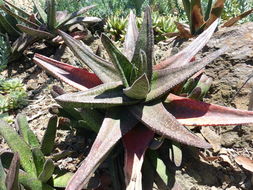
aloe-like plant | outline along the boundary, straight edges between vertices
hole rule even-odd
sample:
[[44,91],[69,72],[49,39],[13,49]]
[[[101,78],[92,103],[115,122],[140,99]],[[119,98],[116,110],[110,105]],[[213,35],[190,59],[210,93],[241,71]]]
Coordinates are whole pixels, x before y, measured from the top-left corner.
[[[151,13],[148,7],[145,12],[141,29],[138,33],[134,14],[130,14],[127,32],[124,45],[124,53],[121,53],[105,35],[101,36],[102,43],[110,56],[112,63],[97,56],[87,47],[63,32],[59,31],[65,42],[82,61],[87,66],[95,73],[91,73],[86,69],[80,69],[37,54],[36,54],[33,61],[61,80],[83,91],[80,92],[59,95],[54,99],[71,114],[76,113],[76,108],[82,108],[84,118],[93,130],[97,130],[98,134],[88,155],[67,186],[67,190],[79,190],[88,182],[93,173],[119,140],[123,140],[125,151],[125,162],[124,166],[126,189],[143,189],[142,176],[144,181],[149,181],[149,187],[145,186],[146,190],[153,187],[154,177],[140,173],[149,144],[154,140],[154,134],[158,134],[165,138],[184,144],[201,148],[211,148],[211,145],[188,130],[185,125],[207,126],[212,125],[231,125],[253,123],[253,112],[244,111],[208,104],[170,93],[175,86],[186,80],[224,52],[224,49],[216,51],[199,61],[189,63],[193,56],[205,45],[212,35],[217,25],[217,20],[186,48],[175,55],[155,65],[153,61],[153,35]],[[161,161],[156,155],[148,151],[149,159],[153,166],[158,166]],[[105,116],[101,115],[101,110],[105,111]],[[174,144],[174,151],[178,150]],[[202,81],[208,85],[207,80]],[[148,166],[144,163],[144,169]],[[199,93],[198,89],[195,94]]]
[[[0,189],[5,187],[3,185],[6,181],[7,189],[16,189],[18,190],[17,185],[20,184],[26,189],[33,190],[52,190],[57,187],[61,188],[65,187],[68,181],[73,174],[71,173],[65,172],[56,167],[53,160],[56,160],[52,152],[54,147],[54,143],[58,121],[58,116],[52,116],[49,121],[44,135],[41,144],[35,135],[28,125],[28,122],[25,116],[21,114],[19,114],[16,119],[15,125],[19,132],[19,134],[10,126],[4,121],[0,120],[0,134],[5,140],[9,146],[12,151],[18,153],[19,157],[15,154],[5,151],[0,154]],[[5,182],[4,177],[3,168],[7,169],[11,172],[15,167],[10,163],[11,158],[19,168],[19,160],[21,168],[16,170],[15,169],[16,173],[12,172],[8,179],[8,173]],[[16,188],[10,188],[9,185],[12,181]],[[62,158],[58,153],[57,158]]]
[[[183,38],[189,38],[195,35],[199,34],[209,27],[216,19],[221,17],[224,7],[226,0],[216,0],[215,2],[212,0],[208,0],[207,5],[206,9],[205,7],[205,12],[203,13],[202,5],[201,4],[201,0],[182,0],[184,8],[185,11],[188,19],[189,27],[188,25],[184,25],[180,23],[176,23],[177,28],[179,32],[177,33],[168,34],[169,36],[173,36],[175,35],[179,36]],[[253,8],[235,17],[228,20],[223,26],[231,26],[241,19],[247,16],[253,12]]]

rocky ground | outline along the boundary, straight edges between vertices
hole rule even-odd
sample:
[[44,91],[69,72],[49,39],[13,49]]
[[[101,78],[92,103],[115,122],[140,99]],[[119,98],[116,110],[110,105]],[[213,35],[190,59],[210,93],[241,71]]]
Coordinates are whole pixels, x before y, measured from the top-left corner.
[[[198,131],[204,136],[210,134],[208,140],[215,148],[211,150],[203,150],[199,151],[185,147],[183,152],[184,154],[184,161],[181,167],[175,171],[176,175],[175,180],[179,185],[173,189],[180,188],[184,190],[219,190],[223,189],[232,190],[248,190],[253,189],[253,178],[251,172],[239,166],[235,161],[235,156],[242,155],[253,159],[253,125],[244,126],[239,125],[231,127],[204,127]],[[245,86],[238,92],[243,83],[253,74],[253,23],[247,23],[242,25],[229,28],[222,28],[217,31],[208,44],[196,58],[199,59],[215,49],[228,45],[231,49],[214,62],[208,65],[205,72],[209,76],[213,78],[214,82],[205,100],[207,102],[243,109],[252,109],[253,101],[253,95],[252,91],[253,83],[253,79],[248,80]],[[58,85],[62,87],[67,91],[74,91],[74,89],[48,75],[29,60],[24,66],[14,68],[10,77],[16,77],[22,79],[26,86],[29,96],[29,103],[27,107],[13,112],[13,116],[20,112],[26,114],[28,118],[30,126],[35,132],[39,139],[42,138],[46,124],[51,115],[48,110],[55,102],[51,96],[50,91],[53,85]],[[84,139],[62,130],[59,130],[57,134],[58,151],[63,150],[71,150],[80,153],[80,147],[84,147]],[[166,42],[161,42],[156,47],[157,53],[157,59],[168,56],[175,48],[173,45],[174,41],[169,40]],[[74,171],[83,158],[82,156],[78,157],[72,156],[60,161],[59,165],[68,169]],[[61,60],[65,62],[73,64],[78,62],[70,51],[66,50]],[[0,139],[0,147],[2,150],[7,148],[3,139]],[[97,39],[92,45],[94,52],[99,42]],[[7,70],[0,74],[5,76],[9,75]],[[32,49],[27,51],[28,57]],[[188,42],[177,48],[185,46]],[[43,46],[41,50],[43,53]]]

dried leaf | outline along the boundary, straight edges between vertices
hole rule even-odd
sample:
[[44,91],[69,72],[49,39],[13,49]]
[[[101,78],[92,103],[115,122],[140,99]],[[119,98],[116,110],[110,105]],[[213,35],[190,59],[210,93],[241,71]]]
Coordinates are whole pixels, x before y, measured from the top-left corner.
[[208,127],[202,127],[200,131],[201,131],[201,133],[207,140],[212,146],[214,152],[219,152],[221,148],[221,136],[219,136],[216,132],[212,130]]
[[251,172],[253,172],[253,160],[250,159],[246,157],[242,156],[239,156],[235,157],[235,159],[236,163],[240,165],[245,169]]

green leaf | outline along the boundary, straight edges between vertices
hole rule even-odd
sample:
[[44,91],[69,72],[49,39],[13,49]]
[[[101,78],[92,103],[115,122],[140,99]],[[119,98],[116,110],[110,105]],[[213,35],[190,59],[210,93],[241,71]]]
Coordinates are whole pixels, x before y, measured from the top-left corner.
[[120,108],[117,108],[108,110],[106,117],[103,123],[88,155],[70,181],[66,189],[66,190],[81,189],[88,182],[92,175],[99,165],[106,157],[110,151],[114,146],[120,139],[124,135],[134,127],[138,122],[128,111]]
[[160,70],[158,70],[154,72],[151,84],[151,90],[147,96],[146,101],[150,101],[168,94],[171,88],[178,84],[182,82],[204,67],[209,63],[214,60],[222,54],[223,54],[227,47],[223,47],[225,48],[216,51],[205,57],[201,60],[181,67],[171,68]]
[[0,8],[6,12],[8,14],[21,21],[22,22],[23,22],[28,25],[32,27],[38,28],[40,26],[36,24],[37,23],[31,22],[28,18],[30,17],[26,18],[25,18],[17,14],[8,8],[4,6],[1,6]]
[[0,6],[3,6],[4,4],[5,3],[12,7],[14,9],[18,11],[19,13],[20,11],[20,14],[25,16],[25,17],[29,18],[31,15],[26,12],[22,9],[16,6],[8,1],[4,0],[0,0],[0,4],[1,2]]
[[32,148],[33,161],[35,165],[37,173],[37,176],[39,176],[39,175],[43,170],[43,166],[45,162],[45,158],[42,152],[39,148],[34,148],[33,150]]
[[12,36],[17,37],[20,35],[20,31],[19,33],[7,20],[1,13],[0,15],[0,22],[1,24],[4,28],[7,33]]
[[6,176],[3,165],[2,164],[1,159],[0,162],[0,190],[7,190],[5,183],[6,177]]
[[132,71],[134,68],[133,66],[125,56],[119,51],[108,37],[103,34],[102,33],[101,40],[105,48],[113,63],[118,72],[120,73],[121,79],[125,87],[129,87],[130,83],[130,80]]
[[43,137],[41,144],[41,151],[42,151],[44,155],[49,155],[53,150],[55,143],[56,132],[58,123],[58,117],[56,116],[52,116],[49,120],[47,127],[47,128]]
[[106,83],[90,89],[89,90],[75,93],[64,94],[57,97],[56,100],[59,104],[64,106],[67,107],[73,107],[80,108],[78,107],[89,108],[105,108],[123,105],[129,105],[137,103],[139,101],[130,98],[125,95],[124,94],[122,89],[123,87],[121,82],[116,82],[112,83]]
[[88,126],[90,127],[88,128],[92,130],[97,133],[98,133],[99,130],[103,121],[104,117],[104,115],[100,113],[100,112],[95,109],[82,109],[80,113],[80,114],[82,118],[82,120],[81,121]]
[[97,5],[89,5],[91,6],[84,7],[78,11],[68,15],[62,22],[58,23],[59,24],[55,27],[59,29],[65,25],[66,23],[74,18],[79,16],[85,13],[90,9],[96,6]]
[[14,129],[10,127],[7,123],[0,120],[0,133],[6,141],[9,146],[12,150],[12,151],[17,152],[19,153],[21,165],[24,169],[27,172],[34,176],[36,176],[36,170],[35,166],[33,162],[32,153],[29,147],[19,136]]
[[55,175],[55,174],[51,177],[53,177],[53,186],[56,187],[61,188],[65,188],[70,180],[73,176],[75,174],[68,172],[61,172],[59,173]]
[[144,74],[135,81],[134,82],[131,87],[130,87],[123,89],[124,94],[131,98],[136,99],[145,99],[150,90],[150,85],[146,74]]
[[16,122],[15,123],[18,128],[21,135],[26,143],[30,145],[32,148],[36,147],[40,147],[40,143],[37,138],[33,132],[29,127],[27,119],[25,115],[19,114],[18,114],[16,118]]
[[48,185],[44,183],[43,183],[35,177],[30,175],[30,174],[24,172],[20,172],[19,175],[19,180],[22,185],[27,189],[32,190],[55,190],[55,189]]
[[[134,53],[133,57],[132,62],[138,70],[137,78],[138,77],[139,77],[146,72],[148,80],[150,81],[152,76],[152,68],[153,54],[154,38],[152,24],[151,11],[149,7],[146,10],[144,15],[142,27],[140,31],[137,39]],[[142,58],[141,53],[141,51],[144,51],[146,55],[147,61],[147,66],[143,66],[143,62],[144,63],[141,59]]]
[[6,185],[8,190],[17,190],[21,189],[19,187],[19,181],[18,179],[20,166],[20,162],[19,158],[18,153],[14,153],[14,154],[10,167],[6,176]]
[[31,28],[20,24],[17,24],[17,27],[23,32],[34,37],[41,38],[49,39],[54,37],[54,35],[48,32],[38,29]]
[[47,12],[47,24],[49,31],[53,31],[53,33],[56,28],[56,15],[55,4],[55,0],[46,0]]
[[213,0],[208,0],[208,4],[205,12],[205,20],[206,22],[209,18],[211,11]]
[[191,10],[190,9],[191,5],[190,7],[190,1],[188,0],[182,0],[184,8],[185,11],[189,21],[190,21],[191,16],[190,15]]
[[[209,148],[212,146],[191,132],[186,128],[179,123],[174,116],[167,111],[164,107],[162,103],[149,103],[151,104],[129,106],[129,110],[133,113],[136,118],[143,123],[153,131],[158,134],[166,137],[169,139],[185,144],[192,146],[203,148]],[[156,117],[153,116],[155,115]]]
[[42,172],[40,174],[38,177],[39,180],[45,183],[52,177],[55,167],[52,159],[49,159],[45,161]]
[[170,160],[178,167],[180,167],[182,162],[182,152],[180,144],[176,142],[171,142],[171,148],[170,146],[169,152]]
[[32,0],[34,5],[37,10],[38,13],[42,19],[44,23],[47,23],[47,15],[45,11],[43,9],[40,4],[41,2],[38,0]]
[[86,64],[89,68],[91,68],[94,73],[101,79],[101,81],[105,83],[119,81],[121,80],[119,75],[116,71],[112,64],[113,63],[108,62],[91,52],[90,48],[84,44],[82,44],[77,40],[73,39],[72,37],[65,33],[61,31],[59,31],[59,33],[63,38],[65,42],[68,46],[73,52],[85,65],[86,68]]

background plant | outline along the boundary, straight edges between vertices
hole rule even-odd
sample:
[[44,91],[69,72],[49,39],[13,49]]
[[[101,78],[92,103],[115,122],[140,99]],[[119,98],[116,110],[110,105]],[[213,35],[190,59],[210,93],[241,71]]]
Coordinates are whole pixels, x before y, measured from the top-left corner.
[[6,35],[1,35],[0,33],[0,72],[7,67],[8,62],[8,58],[9,58],[11,52],[11,48],[9,43],[8,38]]
[[1,113],[14,109],[20,108],[26,105],[27,105],[27,94],[23,83],[18,79],[1,79],[0,77],[0,113]]
[[[66,152],[62,154],[57,154],[55,155],[51,154],[54,148],[55,139],[56,135],[56,131],[58,124],[58,116],[52,116],[49,121],[44,135],[42,141],[43,142],[39,142],[33,131],[29,128],[27,120],[24,115],[18,114],[15,122],[18,132],[15,131],[13,127],[9,126],[6,122],[0,120],[0,134],[8,144],[12,151],[18,153],[20,160],[20,169],[17,170],[16,181],[20,184],[26,189],[33,190],[53,190],[53,187],[64,188],[70,178],[73,174],[61,170],[55,166],[54,162],[63,157],[66,156]],[[16,156],[12,153],[8,152],[3,152],[0,156],[2,163],[3,167],[10,170],[10,160]],[[1,184],[1,188],[3,187]]]

